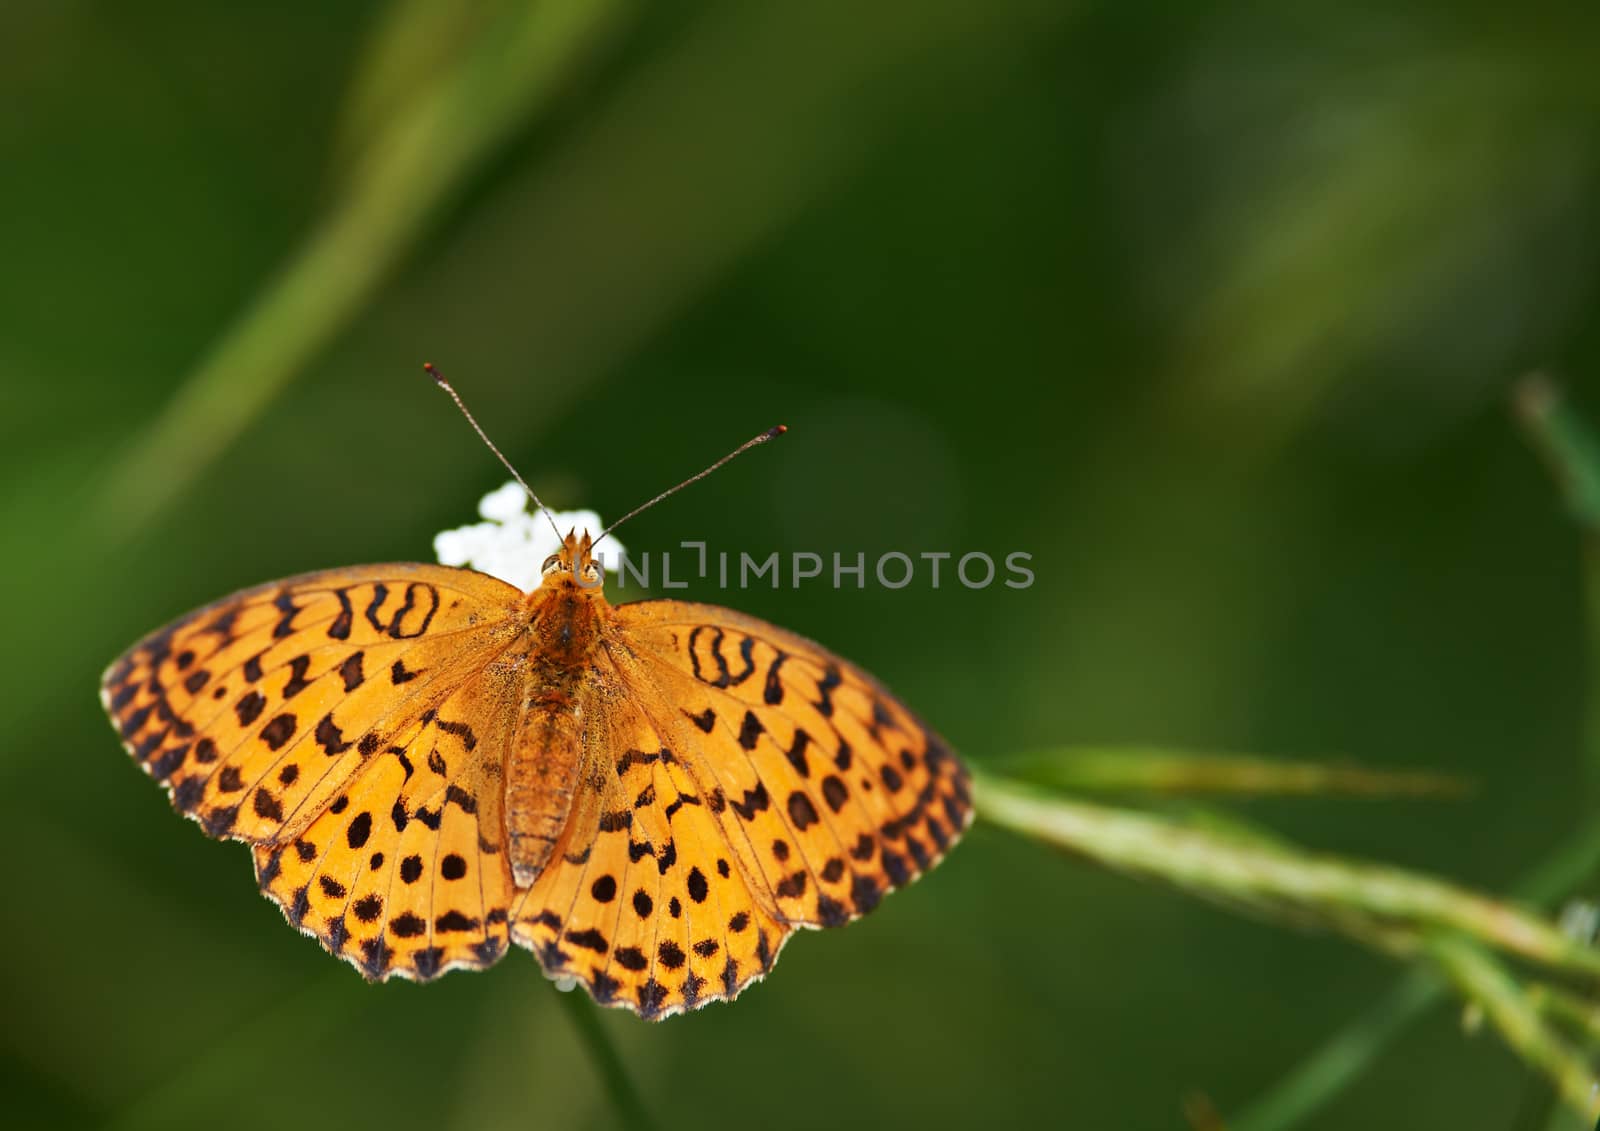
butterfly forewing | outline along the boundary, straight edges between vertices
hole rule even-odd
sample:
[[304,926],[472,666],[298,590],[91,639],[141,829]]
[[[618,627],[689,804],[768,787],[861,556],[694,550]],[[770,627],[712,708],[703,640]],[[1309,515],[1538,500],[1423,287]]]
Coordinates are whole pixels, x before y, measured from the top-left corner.
[[[310,574],[249,589],[186,616],[135,644],[104,675],[101,698],[133,757],[166,787],[175,807],[197,820],[208,834],[268,847],[294,845],[314,823],[341,816],[330,812],[360,784],[387,818],[404,787],[418,793],[391,747],[405,748],[438,734],[438,706],[484,672],[520,631],[515,614],[524,596],[512,586],[480,574],[435,566],[398,564]],[[315,887],[288,886],[286,856],[257,852],[263,887],[281,903],[296,925],[319,934],[331,947],[349,934],[319,906],[319,917],[308,918],[312,895],[351,887],[354,875],[332,876],[324,860]],[[478,725],[493,735],[516,720],[498,701]],[[459,775],[500,756],[478,754],[476,761],[457,757]],[[306,864],[303,847],[290,852],[297,866]],[[417,755],[425,775],[427,752]]]

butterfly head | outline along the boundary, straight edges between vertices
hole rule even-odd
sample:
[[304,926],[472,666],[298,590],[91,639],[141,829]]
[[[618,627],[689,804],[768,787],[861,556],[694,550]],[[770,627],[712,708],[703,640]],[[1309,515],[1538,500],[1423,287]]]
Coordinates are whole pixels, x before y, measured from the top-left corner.
[[541,587],[569,587],[598,591],[603,584],[604,574],[602,566],[592,556],[593,541],[587,528],[580,536],[573,528],[564,538],[561,549],[549,556],[543,564]]

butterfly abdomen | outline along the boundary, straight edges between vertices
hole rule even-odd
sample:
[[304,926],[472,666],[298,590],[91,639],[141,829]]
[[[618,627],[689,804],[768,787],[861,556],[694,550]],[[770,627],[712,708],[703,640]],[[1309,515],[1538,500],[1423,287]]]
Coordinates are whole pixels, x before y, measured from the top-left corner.
[[505,777],[505,821],[512,873],[518,887],[530,887],[549,861],[566,824],[581,771],[583,682],[588,676],[603,604],[575,587],[547,585],[534,592],[529,631],[531,637],[521,723],[508,760]]
[[578,770],[581,735],[576,715],[569,707],[550,702],[533,701],[524,714],[524,722],[508,760],[505,784],[506,794],[505,815],[509,860],[517,886],[530,887],[550,858],[570,812]]

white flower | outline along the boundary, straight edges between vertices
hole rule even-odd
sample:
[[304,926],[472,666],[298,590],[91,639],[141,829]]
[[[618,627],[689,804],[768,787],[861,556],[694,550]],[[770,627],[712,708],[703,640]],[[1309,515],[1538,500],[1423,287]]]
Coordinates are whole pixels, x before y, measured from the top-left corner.
[[[513,480],[483,497],[477,510],[486,521],[441,532],[434,538],[434,552],[439,563],[451,566],[466,566],[506,581],[529,592],[541,583],[541,567],[548,556],[560,549],[561,542],[544,515],[529,511],[529,501],[523,488]],[[604,527],[596,511],[580,510],[550,513],[556,527],[563,531],[574,529],[598,536]],[[625,551],[621,544],[609,538],[597,555],[607,570],[615,572]]]

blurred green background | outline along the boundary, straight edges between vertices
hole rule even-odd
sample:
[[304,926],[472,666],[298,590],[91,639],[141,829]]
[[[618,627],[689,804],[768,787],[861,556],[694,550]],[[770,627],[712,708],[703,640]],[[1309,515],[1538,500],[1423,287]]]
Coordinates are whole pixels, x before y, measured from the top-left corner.
[[[549,502],[618,514],[777,420],[793,434],[630,525],[629,549],[661,551],[693,537],[730,550],[1032,552],[1034,588],[693,592],[793,627],[873,669],[976,762],[1067,743],[1147,743],[1442,768],[1481,783],[1469,801],[1258,801],[1248,815],[1298,840],[1503,890],[1581,819],[1597,797],[1581,759],[1583,626],[1577,535],[1506,409],[1510,379],[1539,365],[1576,387],[1600,365],[1594,302],[1600,221],[1600,17],[1593,8],[1472,4],[1430,14],[1377,4],[1139,6],[1023,0],[815,3],[445,0],[255,5],[23,1],[0,6],[0,429],[0,582],[7,597],[1,818],[12,857],[1,954],[7,1125],[605,1128],[615,1117],[555,995],[523,951],[483,974],[374,988],[289,929],[254,889],[245,850],[206,841],[127,760],[95,702],[100,669],[139,634],[236,587],[307,569],[429,555],[433,532],[465,522],[502,473],[417,368],[435,360]],[[657,1025],[602,1018],[664,1127],[1180,1127],[1185,1095],[1238,1110],[1391,985],[1394,968],[1340,941],[1289,933],[1104,873],[981,826],[937,873],[849,930],[798,939],[772,978],[735,1003]],[[1437,1009],[1308,1127],[1512,1128],[1539,1091],[1500,1043]]]

